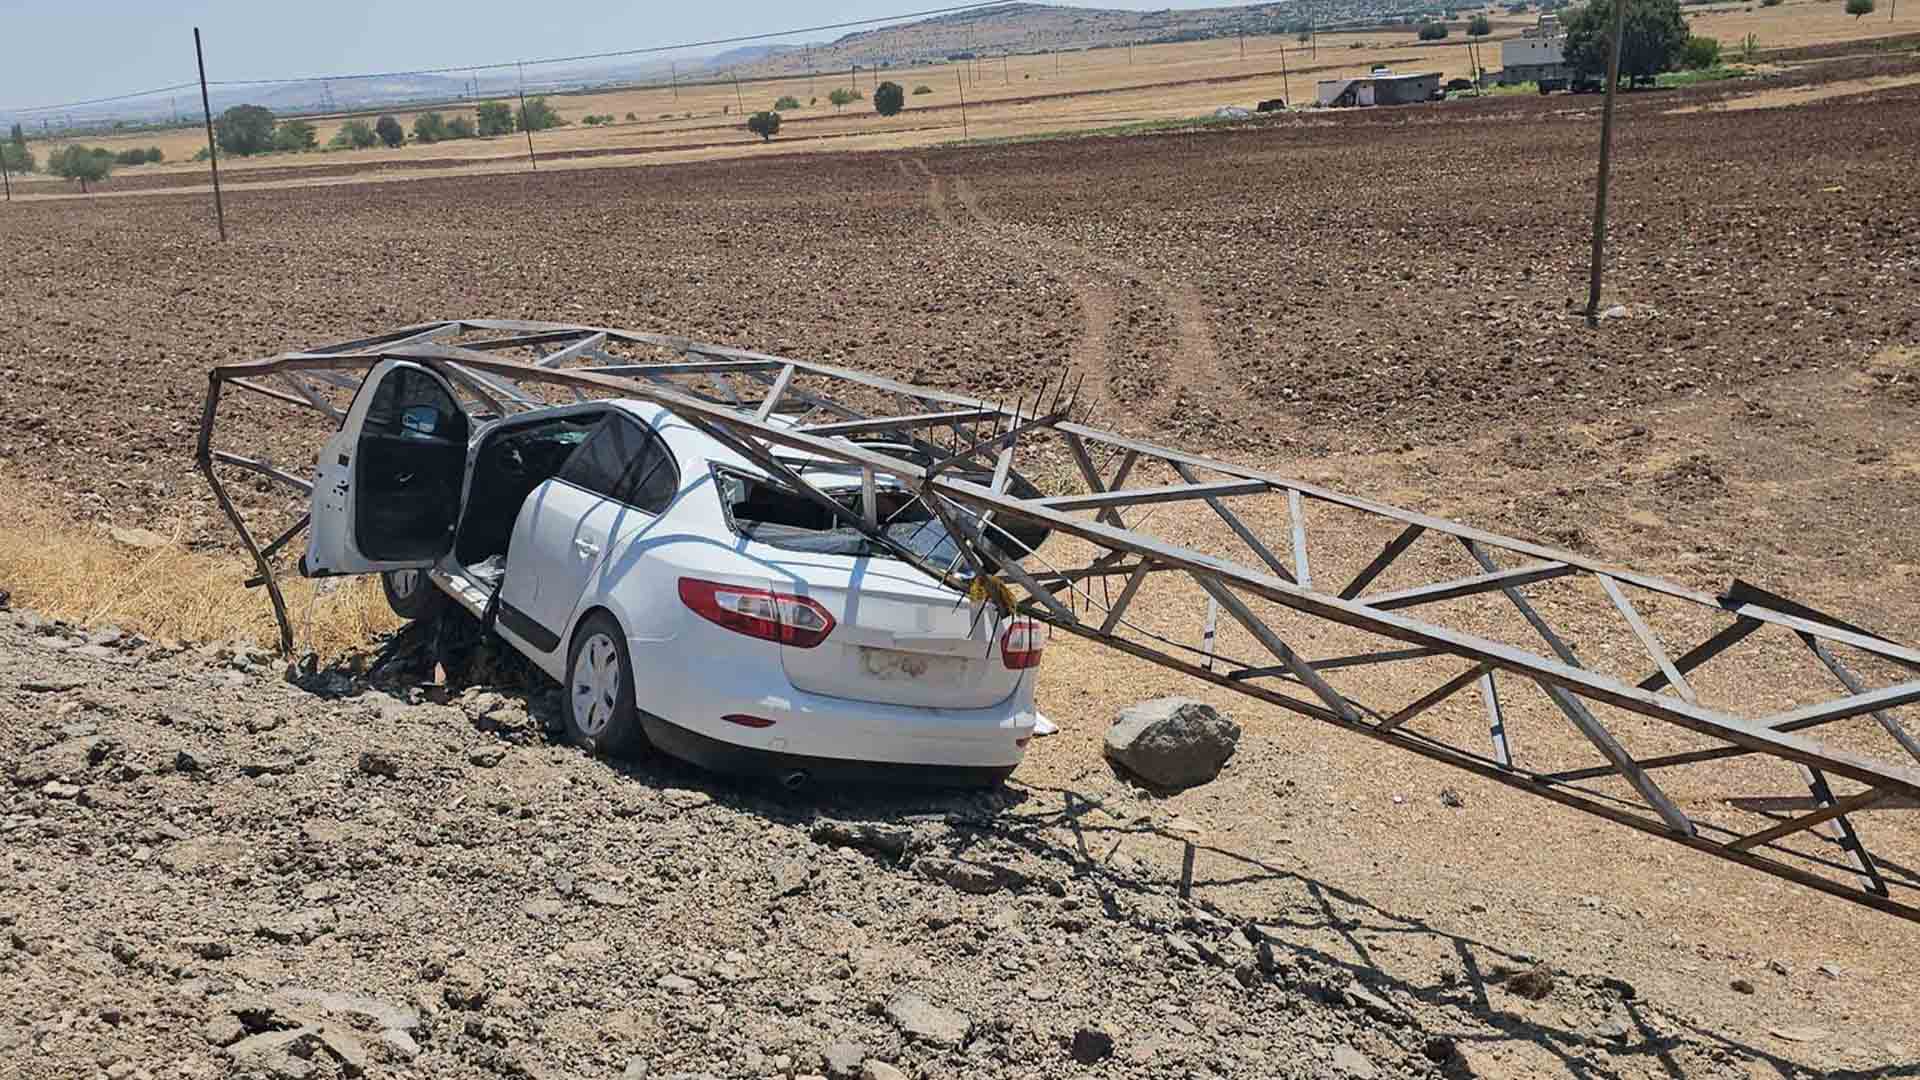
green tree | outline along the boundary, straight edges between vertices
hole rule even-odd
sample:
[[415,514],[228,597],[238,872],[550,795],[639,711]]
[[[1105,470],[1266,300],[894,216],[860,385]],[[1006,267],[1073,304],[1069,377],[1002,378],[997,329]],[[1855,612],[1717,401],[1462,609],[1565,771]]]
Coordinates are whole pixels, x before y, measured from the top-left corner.
[[351,148],[356,149],[372,147],[379,141],[373,127],[360,118],[345,121],[330,141],[330,145],[337,148]]
[[1856,20],[1874,11],[1876,7],[1875,0],[1846,0],[1845,9],[1847,13],[1855,16]]
[[900,84],[890,81],[880,83],[874,90],[873,99],[876,112],[883,117],[891,117],[901,112],[905,105],[905,91]]
[[391,115],[381,115],[375,123],[375,132],[381,142],[390,148],[397,148],[403,145],[405,141],[405,130],[396,118]]
[[130,148],[114,154],[114,163],[121,166],[140,165],[146,162],[146,151],[142,148]]
[[857,92],[844,87],[836,87],[829,92],[828,99],[838,111],[846,105],[859,99]]
[[483,138],[511,133],[514,129],[513,111],[506,103],[498,101],[487,101],[479,103],[476,110],[478,134]]
[[431,111],[417,115],[413,124],[413,132],[416,142],[427,144],[443,141],[449,138],[447,121],[443,114]]
[[145,154],[147,163],[160,163],[164,158],[164,153],[158,146],[151,146],[146,149]]
[[1469,21],[1465,32],[1471,37],[1484,37],[1490,35],[1492,31],[1491,23],[1486,15],[1474,15]]
[[272,144],[275,151],[290,152],[298,152],[313,149],[317,144],[317,133],[312,123],[296,119],[279,122],[274,131]]
[[527,100],[523,106],[516,111],[515,124],[520,131],[541,131],[560,126],[566,122],[548,105],[545,97],[537,97]]
[[12,172],[27,173],[34,172],[38,164],[35,155],[21,142],[16,143],[10,140],[0,145],[0,160],[4,160],[6,169]]
[[930,86],[922,84],[915,87],[912,93],[917,96],[931,94],[934,92]]
[[1719,41],[1714,37],[1689,36],[1683,46],[1681,60],[1684,67],[1691,70],[1705,70],[1719,66],[1721,54],[1721,46]]
[[112,152],[101,148],[88,148],[77,145],[71,145],[50,155],[49,168],[54,174],[80,183],[83,192],[87,192],[89,182],[96,182],[110,176],[116,158]]
[[752,115],[747,122],[747,129],[763,138],[763,142],[768,141],[776,134],[780,128],[782,120],[780,113],[773,111],[764,111]]
[[465,115],[455,115],[447,121],[445,139],[452,140],[475,138],[476,132],[473,121]]
[[1443,22],[1431,21],[1420,26],[1417,33],[1418,40],[1427,41],[1441,40],[1447,37],[1449,33],[1448,27]]
[[223,112],[216,122],[216,142],[221,152],[237,156],[246,156],[264,152],[272,148],[272,139],[275,120],[272,111],[259,105],[244,104],[231,107]]
[[[1678,60],[1689,33],[1676,0],[1626,0],[1620,71],[1621,75],[1644,80],[1672,68]],[[1613,11],[1612,0],[1589,0],[1583,5],[1572,9],[1565,20],[1566,38],[1562,50],[1566,63],[1584,75],[1604,77],[1609,55]]]
[[778,98],[773,107],[777,111],[788,111],[797,110],[802,107],[796,97],[785,95]]

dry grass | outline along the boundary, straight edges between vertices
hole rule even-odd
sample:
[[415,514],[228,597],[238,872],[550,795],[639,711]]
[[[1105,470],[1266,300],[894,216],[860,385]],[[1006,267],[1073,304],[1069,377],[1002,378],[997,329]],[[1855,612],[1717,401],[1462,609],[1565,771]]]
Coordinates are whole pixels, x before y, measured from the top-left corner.
[[[106,527],[72,521],[50,508],[59,502],[16,482],[0,485],[0,586],[11,591],[15,607],[85,625],[111,624],[153,639],[192,642],[244,641],[270,648],[278,637],[270,602],[262,590],[243,587],[251,564],[230,554],[192,552],[180,545],[183,529],[174,529],[167,545],[147,550],[114,541]],[[315,582],[285,575],[280,579],[294,623],[297,647],[330,658],[365,646],[375,635],[398,626],[374,577]]]

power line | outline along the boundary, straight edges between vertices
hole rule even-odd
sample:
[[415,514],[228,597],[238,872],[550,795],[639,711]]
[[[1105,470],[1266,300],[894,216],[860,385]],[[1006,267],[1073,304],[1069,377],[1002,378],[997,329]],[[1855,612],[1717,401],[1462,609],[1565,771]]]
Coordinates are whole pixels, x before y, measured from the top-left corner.
[[981,0],[974,3],[829,24],[690,42],[587,54],[519,61],[379,73],[292,78],[213,81],[210,85],[224,86],[263,85],[320,80],[372,79],[441,74],[462,71],[512,68],[521,64],[538,65],[565,63],[669,52],[695,48],[734,44],[871,25],[908,19],[914,19],[1008,5],[1022,0]]
[[[884,16],[768,32],[664,45],[569,56],[476,65],[472,64],[391,72],[264,79],[210,80],[207,85],[222,87],[272,85],[302,82],[363,80],[515,68],[524,64],[543,65],[663,53],[705,47],[736,44],[977,10],[1017,3],[1021,0],[980,0],[976,2]],[[197,80],[155,89],[50,105],[0,109],[0,115],[22,115],[124,101],[198,87]]]

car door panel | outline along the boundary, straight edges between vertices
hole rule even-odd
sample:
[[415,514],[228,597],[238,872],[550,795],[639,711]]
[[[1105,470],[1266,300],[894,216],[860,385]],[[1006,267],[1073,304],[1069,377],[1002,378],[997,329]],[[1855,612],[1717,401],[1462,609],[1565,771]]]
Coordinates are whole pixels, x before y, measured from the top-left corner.
[[322,448],[312,500],[309,546],[299,565],[306,576],[365,573],[429,566],[449,549],[459,514],[471,423],[445,380],[421,364],[385,360],[368,374],[340,429]]

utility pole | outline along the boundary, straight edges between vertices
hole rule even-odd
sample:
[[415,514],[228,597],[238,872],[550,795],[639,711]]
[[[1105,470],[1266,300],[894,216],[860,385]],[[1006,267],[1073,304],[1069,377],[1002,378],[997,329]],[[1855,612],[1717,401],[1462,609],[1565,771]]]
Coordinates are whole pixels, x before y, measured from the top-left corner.
[[956,69],[956,80],[959,87],[960,102],[963,124],[963,142],[970,141],[966,112],[966,104],[964,95],[965,83],[960,71]]
[[677,61],[670,61],[670,85],[672,89],[673,100],[678,101],[677,84]]
[[1008,53],[1003,50],[1003,85],[1010,85],[1010,74],[1008,66]]
[[218,171],[217,152],[204,63],[204,57],[199,27],[194,27],[196,57],[199,73],[211,171],[216,210],[216,216],[220,240],[224,243],[227,238],[224,222],[223,202]]
[[11,195],[10,172],[6,164],[4,148],[0,148],[0,183],[4,183],[5,191],[5,201],[10,203]]
[[732,77],[736,91],[736,103],[741,115],[745,116],[744,104],[740,84],[737,73],[737,69],[730,69],[730,73]]
[[532,171],[537,171],[537,160],[535,156],[531,124],[527,121],[532,120],[528,113],[526,104],[524,78],[524,64],[517,64],[519,86],[520,116],[522,129],[527,141],[529,160]]
[[1589,300],[1587,312],[1588,325],[1595,328],[1599,325],[1607,202],[1610,177],[1612,133],[1626,1],[1614,0],[1612,35],[1607,67],[1606,95],[1603,110],[1601,144],[1596,187],[1596,202],[1592,239]]
[[1280,48],[1280,56],[1283,72],[1283,94],[1290,108],[1292,103],[1292,96],[1290,90],[1290,79],[1287,68],[1284,41]]
[[1239,59],[1245,61],[1245,34],[1243,30],[1238,34],[1239,46]]

